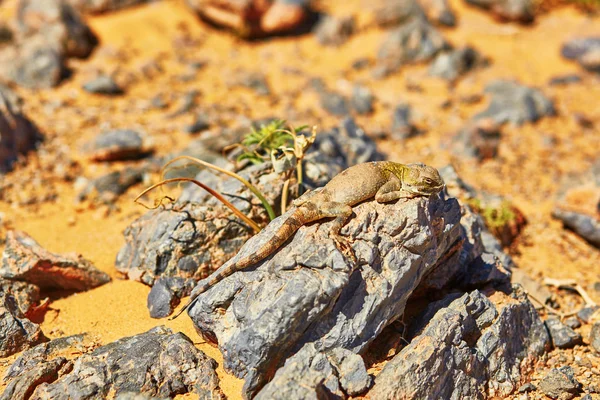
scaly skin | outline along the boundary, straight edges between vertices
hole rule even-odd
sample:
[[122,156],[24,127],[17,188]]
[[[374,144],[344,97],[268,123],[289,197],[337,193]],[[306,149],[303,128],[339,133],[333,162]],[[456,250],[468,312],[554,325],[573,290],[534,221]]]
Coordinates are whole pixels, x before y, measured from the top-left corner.
[[262,261],[284,244],[303,225],[326,218],[335,218],[331,227],[330,236],[343,253],[350,253],[350,257],[355,261],[354,255],[346,238],[339,233],[352,213],[352,206],[372,198],[381,203],[421,196],[429,196],[440,192],[445,184],[436,169],[422,164],[403,164],[385,161],[358,164],[343,171],[337,175],[321,189],[309,192],[294,201],[293,205],[297,207],[270,240],[256,252],[223,269],[217,270],[193,291],[189,301],[172,319],[177,317],[194,303],[198,296],[219,282],[236,272]]

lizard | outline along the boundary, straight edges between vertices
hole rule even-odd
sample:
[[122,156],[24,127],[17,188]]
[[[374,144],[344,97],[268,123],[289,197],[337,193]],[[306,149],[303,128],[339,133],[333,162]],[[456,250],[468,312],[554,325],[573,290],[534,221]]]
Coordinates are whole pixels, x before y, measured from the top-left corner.
[[373,198],[378,202],[385,203],[400,199],[407,199],[420,196],[429,196],[440,192],[445,185],[437,169],[421,163],[405,164],[388,161],[376,161],[358,164],[344,170],[334,177],[322,188],[307,192],[292,202],[296,208],[270,240],[255,252],[224,268],[214,272],[192,291],[190,299],[186,305],[169,320],[175,319],[195,302],[199,295],[227,277],[267,258],[284,244],[303,225],[326,218],[334,218],[329,234],[339,250],[349,250],[348,240],[339,233],[353,213],[352,206]]

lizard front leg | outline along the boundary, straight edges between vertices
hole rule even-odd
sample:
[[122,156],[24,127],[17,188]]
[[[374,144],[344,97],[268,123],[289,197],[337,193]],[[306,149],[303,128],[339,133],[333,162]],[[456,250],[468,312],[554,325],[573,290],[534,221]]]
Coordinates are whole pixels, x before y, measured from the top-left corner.
[[408,192],[402,189],[402,183],[398,180],[394,179],[389,181],[382,186],[377,192],[375,196],[375,200],[380,203],[390,202],[395,200],[402,199],[408,199],[416,197],[417,195],[413,193]]
[[319,212],[323,218],[331,217],[335,217],[334,221],[333,221],[329,235],[336,245],[342,254],[346,255],[355,264],[357,260],[349,240],[345,237],[341,235],[340,231],[353,213],[351,206],[335,202],[327,202],[319,205]]

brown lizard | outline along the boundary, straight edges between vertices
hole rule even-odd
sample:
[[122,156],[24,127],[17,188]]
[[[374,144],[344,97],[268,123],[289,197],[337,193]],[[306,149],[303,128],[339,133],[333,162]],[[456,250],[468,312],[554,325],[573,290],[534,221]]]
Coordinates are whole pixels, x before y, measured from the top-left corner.
[[217,270],[193,291],[189,301],[171,320],[176,318],[193,304],[199,295],[232,274],[265,259],[285,243],[303,225],[326,218],[334,218],[329,235],[343,252],[350,248],[347,239],[339,233],[353,212],[352,206],[372,198],[381,203],[421,196],[429,196],[442,190],[444,182],[436,169],[420,163],[404,164],[386,161],[359,164],[342,171],[322,188],[304,194],[292,202],[296,208],[271,239],[256,252],[222,269]]

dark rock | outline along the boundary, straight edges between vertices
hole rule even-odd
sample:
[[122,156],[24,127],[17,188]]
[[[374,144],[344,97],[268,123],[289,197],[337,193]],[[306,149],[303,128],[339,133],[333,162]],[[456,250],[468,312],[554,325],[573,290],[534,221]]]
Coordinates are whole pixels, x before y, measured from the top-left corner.
[[89,181],[83,189],[77,196],[77,201],[89,200],[95,202],[112,205],[118,197],[122,195],[131,187],[143,181],[144,173],[143,169],[127,167],[121,170],[112,172]]
[[123,89],[109,76],[105,75],[101,75],[89,81],[82,86],[83,90],[84,90],[90,93],[100,94],[107,95],[119,95],[124,93]]
[[210,123],[206,116],[202,115],[197,115],[193,123],[185,128],[186,132],[192,134],[198,133],[202,131],[206,130],[210,127]]
[[113,11],[129,7],[131,6],[143,4],[154,0],[67,0],[71,5],[75,9],[82,13],[101,13]]
[[534,2],[531,0],[466,0],[468,3],[490,11],[495,17],[501,20],[516,21],[524,23],[528,23],[533,21],[535,16],[534,8],[535,10]]
[[196,283],[195,280],[176,277],[161,276],[157,279],[148,295],[147,304],[151,318],[164,318],[170,315],[179,303],[180,298],[189,295]]
[[102,285],[110,281],[110,277],[105,273],[95,268],[92,263],[79,255],[75,256],[59,255],[51,253],[44,249],[29,236],[23,232],[13,230],[7,233],[6,244],[2,258],[2,266],[0,270],[0,276],[8,279],[25,281],[36,285],[43,289],[55,289],[81,291]]
[[596,350],[596,352],[600,353],[600,322],[595,322],[597,323],[594,323],[590,332],[590,336],[589,338],[591,346]]
[[118,129],[101,133],[91,142],[86,144],[84,148],[89,158],[95,161],[114,161],[136,159],[145,155],[148,151],[144,147],[144,142],[142,136],[136,131],[125,129]]
[[352,69],[359,71],[367,67],[371,64],[371,60],[370,59],[365,57],[366,58],[360,58],[353,61],[351,65]]
[[[355,215],[341,232],[352,241],[360,266],[349,264],[329,237],[330,221],[301,227],[288,244],[262,263],[227,278],[197,298],[189,313],[198,329],[208,339],[217,342],[224,356],[224,367],[236,376],[245,378],[244,394],[251,396],[271,377],[275,367],[281,364],[290,353],[308,343],[314,343],[317,350],[326,352],[339,346],[359,354],[389,324],[403,314],[406,301],[422,277],[456,244],[460,234],[458,204],[453,198],[445,201],[435,197],[421,198],[394,204],[363,203],[354,208]],[[229,263],[254,252],[272,238],[273,234],[289,216],[290,211],[275,220],[262,231],[248,241]]]
[[0,292],[10,293],[22,315],[27,315],[35,304],[39,303],[40,298],[40,292],[39,287],[26,282],[14,281],[0,278]]
[[352,91],[352,96],[350,100],[352,108],[359,114],[369,114],[373,112],[373,107],[374,97],[372,91],[368,88],[361,86],[355,85]]
[[22,297],[18,283],[14,286],[3,283],[0,289],[0,357],[5,357],[26,349],[45,340],[45,338],[39,326],[26,318],[22,310],[26,305],[18,300]]
[[456,17],[454,13],[447,0],[420,0],[419,2],[424,9],[427,16],[429,20],[436,24],[450,27],[454,27],[456,24]]
[[47,45],[57,51],[63,57],[78,57],[83,58],[89,56],[97,43],[97,39],[90,29],[83,21],[76,10],[63,0],[47,0],[43,1],[31,0],[20,0],[17,15],[17,33],[20,41],[25,42],[35,35],[46,40]]
[[116,396],[128,392],[144,393],[153,396],[168,397],[193,392],[201,398],[211,398],[220,399],[224,398],[219,388],[219,383],[215,370],[217,364],[194,346],[191,340],[181,333],[173,333],[169,328],[157,327],[147,332],[118,340],[81,356],[74,361],[72,369],[51,383],[38,386],[31,400],[46,399],[66,400],[75,397],[81,400],[103,398],[107,398],[109,394]]
[[545,322],[546,326],[549,332],[554,346],[558,348],[563,349],[570,348],[582,343],[582,336],[569,327],[563,324],[559,319],[555,317],[550,317]]
[[531,383],[525,383],[527,384],[523,384],[518,390],[518,393],[526,393],[531,392],[536,390],[536,386]]
[[11,169],[18,156],[27,152],[35,148],[37,143],[42,138],[36,126],[23,113],[21,109],[21,99],[7,87],[0,85],[0,173],[7,172]]
[[392,120],[391,133],[391,137],[395,140],[404,140],[413,136],[416,135],[417,131],[416,127],[410,121],[411,108],[408,104],[403,104],[397,106],[394,110]]
[[560,220],[565,227],[573,231],[591,244],[597,247],[600,247],[600,223],[597,218],[584,214],[572,211],[564,210],[556,207],[552,212],[552,216]]
[[425,20],[426,19],[424,10],[416,0],[386,0],[384,1],[376,2],[376,7],[374,10],[374,17],[375,21],[378,25],[383,27],[396,26],[417,19]]
[[501,124],[509,122],[515,125],[521,125],[526,122],[535,122],[545,116],[550,116],[555,115],[554,103],[544,95],[541,91],[527,87],[513,81],[498,80],[486,85],[485,92],[490,94],[492,98],[488,108],[475,116],[475,119],[491,118],[497,123]]
[[562,56],[566,58],[575,60],[584,68],[593,72],[600,72],[600,37],[589,37],[587,38],[579,38],[571,40],[565,43],[562,48],[561,51]]
[[27,400],[31,398],[36,388],[41,385],[53,382],[58,379],[60,371],[67,366],[68,362],[64,357],[58,357],[54,359],[35,366],[17,378],[12,380],[7,386],[4,392],[0,396],[0,400]]
[[563,75],[554,77],[550,79],[549,84],[551,86],[559,86],[572,84],[581,82],[582,78],[578,75],[572,74],[566,74],[568,75]]
[[45,343],[40,344],[30,349],[23,352],[13,363],[7,371],[4,379],[23,378],[32,370],[41,365],[57,358],[66,358],[70,356],[74,353],[81,353],[85,352],[84,340],[87,336],[84,334],[80,334],[54,339]]
[[356,23],[353,16],[342,17],[328,16],[324,16],[316,26],[314,32],[319,44],[327,46],[339,46],[347,41],[354,32]]
[[375,379],[375,385],[368,395],[374,399],[393,399],[401,397],[418,398],[471,398],[504,397],[515,391],[527,372],[532,370],[538,357],[542,355],[548,346],[549,337],[535,309],[521,290],[516,287],[511,296],[494,294],[496,305],[477,290],[459,297],[450,294],[450,302],[443,300],[424,313],[421,322],[426,324],[419,334],[388,363]]
[[575,379],[573,370],[568,365],[560,368],[555,368],[551,370],[543,377],[538,386],[539,389],[547,396],[553,399],[561,398],[560,399],[568,400],[572,398],[581,391],[581,384]]
[[490,118],[477,120],[468,122],[457,134],[452,145],[452,150],[456,155],[467,158],[474,158],[480,161],[497,157],[501,138],[501,125]]
[[438,31],[427,22],[421,19],[416,19],[392,31],[384,41],[379,50],[377,56],[377,66],[375,72],[375,76],[385,76],[396,71],[403,65],[428,61],[434,58],[439,52],[449,49],[450,45]]
[[466,73],[473,69],[486,64],[486,60],[474,49],[470,47],[463,47],[463,48],[446,51],[438,54],[432,63],[429,69],[429,74],[433,76],[437,76],[449,81],[454,81]]
[[349,114],[349,106],[348,101],[346,97],[340,94],[334,92],[326,91],[321,91],[319,94],[321,107],[331,114],[338,116],[345,116]]
[[594,314],[600,307],[596,306],[592,306],[594,307],[586,307],[582,309],[577,313],[577,317],[585,323],[588,324],[592,322],[592,317]]
[[581,327],[581,322],[577,317],[573,316],[572,316],[570,317],[569,317],[564,320],[564,324],[568,327],[572,329],[576,329]]
[[21,86],[33,89],[46,88],[50,88],[58,85],[67,74],[67,70],[64,57],[59,51],[49,46],[43,38],[35,37],[28,40],[22,43],[0,49],[0,77]]
[[256,395],[256,399],[309,399],[332,398],[342,398],[359,395],[368,389],[372,381],[366,370],[362,357],[346,349],[336,348],[326,352],[320,352],[312,343],[306,345],[297,353],[286,361],[285,365],[277,371],[273,379]]

